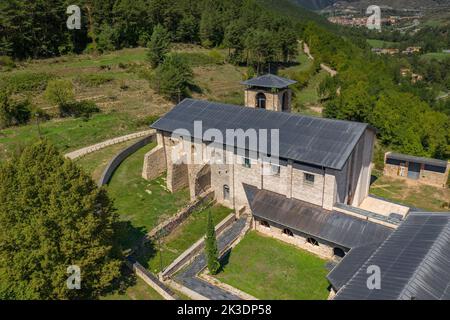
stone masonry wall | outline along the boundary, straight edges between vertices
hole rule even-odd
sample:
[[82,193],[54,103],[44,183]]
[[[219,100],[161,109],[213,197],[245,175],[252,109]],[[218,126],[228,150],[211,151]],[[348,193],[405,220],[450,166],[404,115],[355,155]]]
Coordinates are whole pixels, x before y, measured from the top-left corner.
[[314,245],[307,242],[308,235],[301,235],[294,232],[294,236],[289,236],[283,233],[283,229],[276,226],[270,225],[270,227],[266,227],[261,225],[260,221],[254,219],[254,229],[266,235],[282,241],[288,243],[317,255],[325,259],[329,259],[333,258],[333,247],[328,244],[321,241],[315,238],[319,245]]
[[282,111],[282,106],[283,94],[288,91],[287,97],[288,101],[287,104],[289,107],[286,111],[290,112],[291,101],[292,97],[292,93],[290,89],[284,90],[277,92],[273,92],[261,90],[251,89],[247,89],[245,92],[245,106],[253,108],[257,107],[256,106],[256,95],[259,93],[264,93],[266,97],[266,109],[274,111]]
[[143,168],[142,177],[147,180],[152,180],[158,177],[166,171],[166,161],[164,149],[163,145],[159,145],[153,149],[144,156],[144,163]]

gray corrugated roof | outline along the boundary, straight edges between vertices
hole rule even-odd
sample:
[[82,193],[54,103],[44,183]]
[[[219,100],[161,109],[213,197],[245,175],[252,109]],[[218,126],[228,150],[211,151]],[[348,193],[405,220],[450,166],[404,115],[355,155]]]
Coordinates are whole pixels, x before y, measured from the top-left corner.
[[[225,138],[227,129],[256,129],[279,129],[280,138],[279,157],[286,159],[290,159],[307,164],[334,169],[341,170],[368,125],[363,123],[326,119],[272,111],[210,102],[201,100],[185,99],[150,127],[160,130],[171,132],[181,128],[187,129],[194,138],[203,139],[203,133],[208,129],[212,128],[220,130]],[[194,127],[194,121],[202,121],[203,131],[195,136]]]
[[327,279],[328,279],[335,290],[339,290],[342,286],[346,284],[367,260],[372,254],[382,243],[378,242],[364,246],[352,248],[335,268],[327,275]]
[[297,83],[297,81],[296,81],[281,77],[271,74],[267,74],[262,76],[250,79],[246,81],[241,82],[241,84],[249,86],[263,87],[270,88],[277,88],[279,89],[288,87],[290,85]]
[[[410,299],[426,300],[431,299],[450,299],[450,213],[411,213],[395,232],[378,248],[347,283],[338,292],[335,298],[340,300],[367,299],[383,300]],[[368,275],[367,267],[371,265],[379,266],[381,271],[381,290],[368,290],[366,283]]]
[[349,249],[365,245],[376,242],[382,242],[392,233],[392,229],[372,222],[334,211],[328,211],[322,208],[293,198],[289,199],[282,195],[265,190],[261,190],[249,185],[244,185],[244,189],[246,193],[253,215],[260,218],[268,221],[288,228],[293,231],[297,231]]
[[397,153],[388,153],[387,156],[388,159],[402,160],[403,161],[420,163],[427,164],[440,167],[447,167],[448,163],[447,161],[443,160],[429,158],[419,157],[408,155]]

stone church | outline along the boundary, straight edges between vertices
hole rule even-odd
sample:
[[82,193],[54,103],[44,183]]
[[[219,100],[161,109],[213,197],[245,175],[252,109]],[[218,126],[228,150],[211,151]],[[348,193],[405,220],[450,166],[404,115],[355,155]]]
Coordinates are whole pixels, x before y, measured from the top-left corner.
[[[213,190],[217,202],[239,211],[244,211],[252,215],[254,228],[264,233],[306,249],[324,257],[343,257],[351,248],[374,242],[383,242],[392,231],[395,224],[390,216],[382,216],[357,208],[368,196],[371,173],[371,164],[376,130],[367,124],[314,117],[291,113],[292,92],[290,87],[295,81],[269,74],[242,82],[245,87],[245,107],[191,99],[186,99],[150,126],[157,130],[157,146],[145,155],[143,177],[150,180],[167,173],[167,189],[173,192],[188,187],[192,200],[207,190]],[[226,135],[227,129],[244,130],[279,129],[278,162],[274,164],[251,152],[250,147],[229,147],[228,142],[218,143],[204,135],[211,128]],[[211,161],[211,154],[204,151],[210,149],[229,160],[223,162]],[[179,128],[192,134],[183,137],[173,135]],[[195,132],[194,122],[202,122],[202,132]],[[194,158],[198,161],[178,161],[182,159],[187,160]]]

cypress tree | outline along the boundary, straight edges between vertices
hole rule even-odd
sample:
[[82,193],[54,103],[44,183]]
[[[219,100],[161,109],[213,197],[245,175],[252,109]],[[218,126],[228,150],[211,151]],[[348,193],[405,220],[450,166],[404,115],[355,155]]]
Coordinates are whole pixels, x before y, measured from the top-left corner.
[[220,263],[218,257],[218,251],[216,237],[215,229],[212,217],[211,211],[208,211],[208,217],[207,228],[206,233],[205,248],[207,259],[207,265],[210,273],[214,275],[217,274],[220,268]]

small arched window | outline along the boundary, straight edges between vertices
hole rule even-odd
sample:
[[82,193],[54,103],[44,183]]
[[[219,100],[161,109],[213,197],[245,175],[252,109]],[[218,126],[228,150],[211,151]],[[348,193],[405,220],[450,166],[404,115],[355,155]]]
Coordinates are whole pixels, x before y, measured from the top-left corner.
[[283,230],[283,234],[287,236],[292,237],[294,236],[292,231],[286,228],[284,229]]
[[334,256],[341,258],[342,258],[346,255],[344,250],[340,248],[337,248],[337,247],[333,249],[333,252]]
[[230,189],[228,185],[224,185],[223,188],[223,196],[224,200],[229,200],[230,196]]
[[260,92],[256,96],[256,107],[259,108],[265,109],[266,107],[266,98],[265,94]]
[[260,222],[260,225],[266,228],[270,228],[270,226],[268,222],[263,220],[263,221]]
[[319,246],[319,244],[317,240],[313,238],[309,237],[311,238],[307,238],[307,242],[312,245],[315,246]]
[[289,95],[287,91],[283,93],[282,98],[282,111],[284,112],[289,111]]

